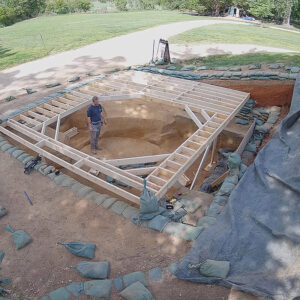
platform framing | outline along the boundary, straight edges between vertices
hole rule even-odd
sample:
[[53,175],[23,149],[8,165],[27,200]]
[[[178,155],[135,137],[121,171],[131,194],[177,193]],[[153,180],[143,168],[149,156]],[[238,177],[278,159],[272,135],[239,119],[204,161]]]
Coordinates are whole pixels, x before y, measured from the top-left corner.
[[[251,96],[247,93],[242,92],[198,82],[135,71],[117,73],[57,97],[17,115],[0,126],[0,132],[8,136],[26,147],[82,177],[129,200],[135,204],[139,204],[139,195],[143,188],[143,180],[140,176],[145,174],[147,181],[147,186],[160,200],[167,192],[187,170],[206,150]],[[150,156],[125,158],[110,160],[100,160],[67,145],[58,140],[61,119],[89,105],[93,95],[99,96],[100,102],[111,101],[129,101],[133,99],[140,99],[177,106],[185,110],[187,114],[196,124],[198,128],[190,137],[171,153]],[[108,182],[104,179],[83,169],[87,167],[103,174],[132,187],[134,191]],[[121,169],[117,166],[144,163],[150,162],[157,164],[134,169],[134,168]],[[45,127],[56,122],[55,139],[45,135]],[[60,155],[53,154],[53,150]],[[61,158],[62,154],[66,159]]]

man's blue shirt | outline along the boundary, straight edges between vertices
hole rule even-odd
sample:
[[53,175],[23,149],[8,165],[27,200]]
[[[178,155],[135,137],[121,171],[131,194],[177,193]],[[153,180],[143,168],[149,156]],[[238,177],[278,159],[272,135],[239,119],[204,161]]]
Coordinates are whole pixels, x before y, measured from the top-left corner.
[[96,106],[94,105],[90,105],[87,111],[87,116],[90,117],[92,123],[95,123],[101,121],[102,106],[100,104]]

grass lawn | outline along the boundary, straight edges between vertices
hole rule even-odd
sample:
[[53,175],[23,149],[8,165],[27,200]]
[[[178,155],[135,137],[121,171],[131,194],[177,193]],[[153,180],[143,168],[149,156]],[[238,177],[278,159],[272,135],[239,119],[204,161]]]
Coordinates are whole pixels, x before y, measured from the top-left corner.
[[170,39],[170,43],[177,43],[181,44],[190,43],[223,43],[246,44],[252,44],[277,47],[298,51],[300,51],[300,34],[262,27],[256,25],[226,24],[218,24],[194,29],[175,36]]
[[221,55],[211,56],[200,58],[183,61],[181,63],[185,65],[192,65],[199,66],[204,65],[209,67],[230,66],[240,66],[252,64],[256,64],[260,63],[262,64],[283,63],[286,65],[300,65],[300,53],[250,53],[252,54],[232,55]]
[[109,13],[103,14],[91,14],[93,13],[50,16],[44,16],[20,22],[8,27],[0,28],[0,69],[4,69],[8,67],[43,57],[58,52],[77,48],[95,42],[143,29],[162,24],[180,21],[199,19],[201,17],[194,17],[174,11],[136,11],[132,12]]

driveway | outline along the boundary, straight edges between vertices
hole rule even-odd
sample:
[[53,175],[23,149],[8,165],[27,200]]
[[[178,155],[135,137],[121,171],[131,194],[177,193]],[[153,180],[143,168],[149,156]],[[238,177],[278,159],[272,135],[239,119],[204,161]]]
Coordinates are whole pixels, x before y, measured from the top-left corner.
[[[81,76],[89,72],[100,72],[107,68],[143,64],[149,62],[152,56],[152,50],[153,40],[157,41],[161,38],[167,39],[172,36],[197,27],[223,23],[237,23],[237,22],[222,20],[198,20],[194,21],[179,22],[163,25],[98,42],[73,50],[60,53],[10,68],[0,72],[0,99],[12,95],[20,95],[20,91],[25,88],[40,88],[48,83],[59,82],[67,84],[68,79],[77,75]],[[270,51],[274,52],[274,48],[251,45],[229,45],[215,45],[191,46],[187,47],[180,45],[171,45],[171,56],[179,58],[186,58],[192,55],[213,54],[221,52],[236,54],[257,51]],[[4,113],[3,109],[7,112],[2,103],[1,113]],[[15,106],[12,102],[9,106],[18,107],[20,103]],[[246,25],[248,24],[239,22],[238,24]],[[277,49],[279,52],[283,49]]]

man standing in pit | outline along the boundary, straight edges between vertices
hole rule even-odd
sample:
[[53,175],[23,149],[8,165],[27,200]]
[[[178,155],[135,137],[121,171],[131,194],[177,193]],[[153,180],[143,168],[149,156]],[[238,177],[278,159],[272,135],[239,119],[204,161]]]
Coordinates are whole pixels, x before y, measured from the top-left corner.
[[91,149],[92,154],[97,154],[97,150],[101,150],[98,146],[98,141],[101,129],[102,124],[107,124],[103,114],[106,116],[106,113],[104,109],[100,104],[97,96],[93,96],[92,100],[92,104],[89,107],[87,111],[88,126],[90,133],[91,137],[90,141]]

